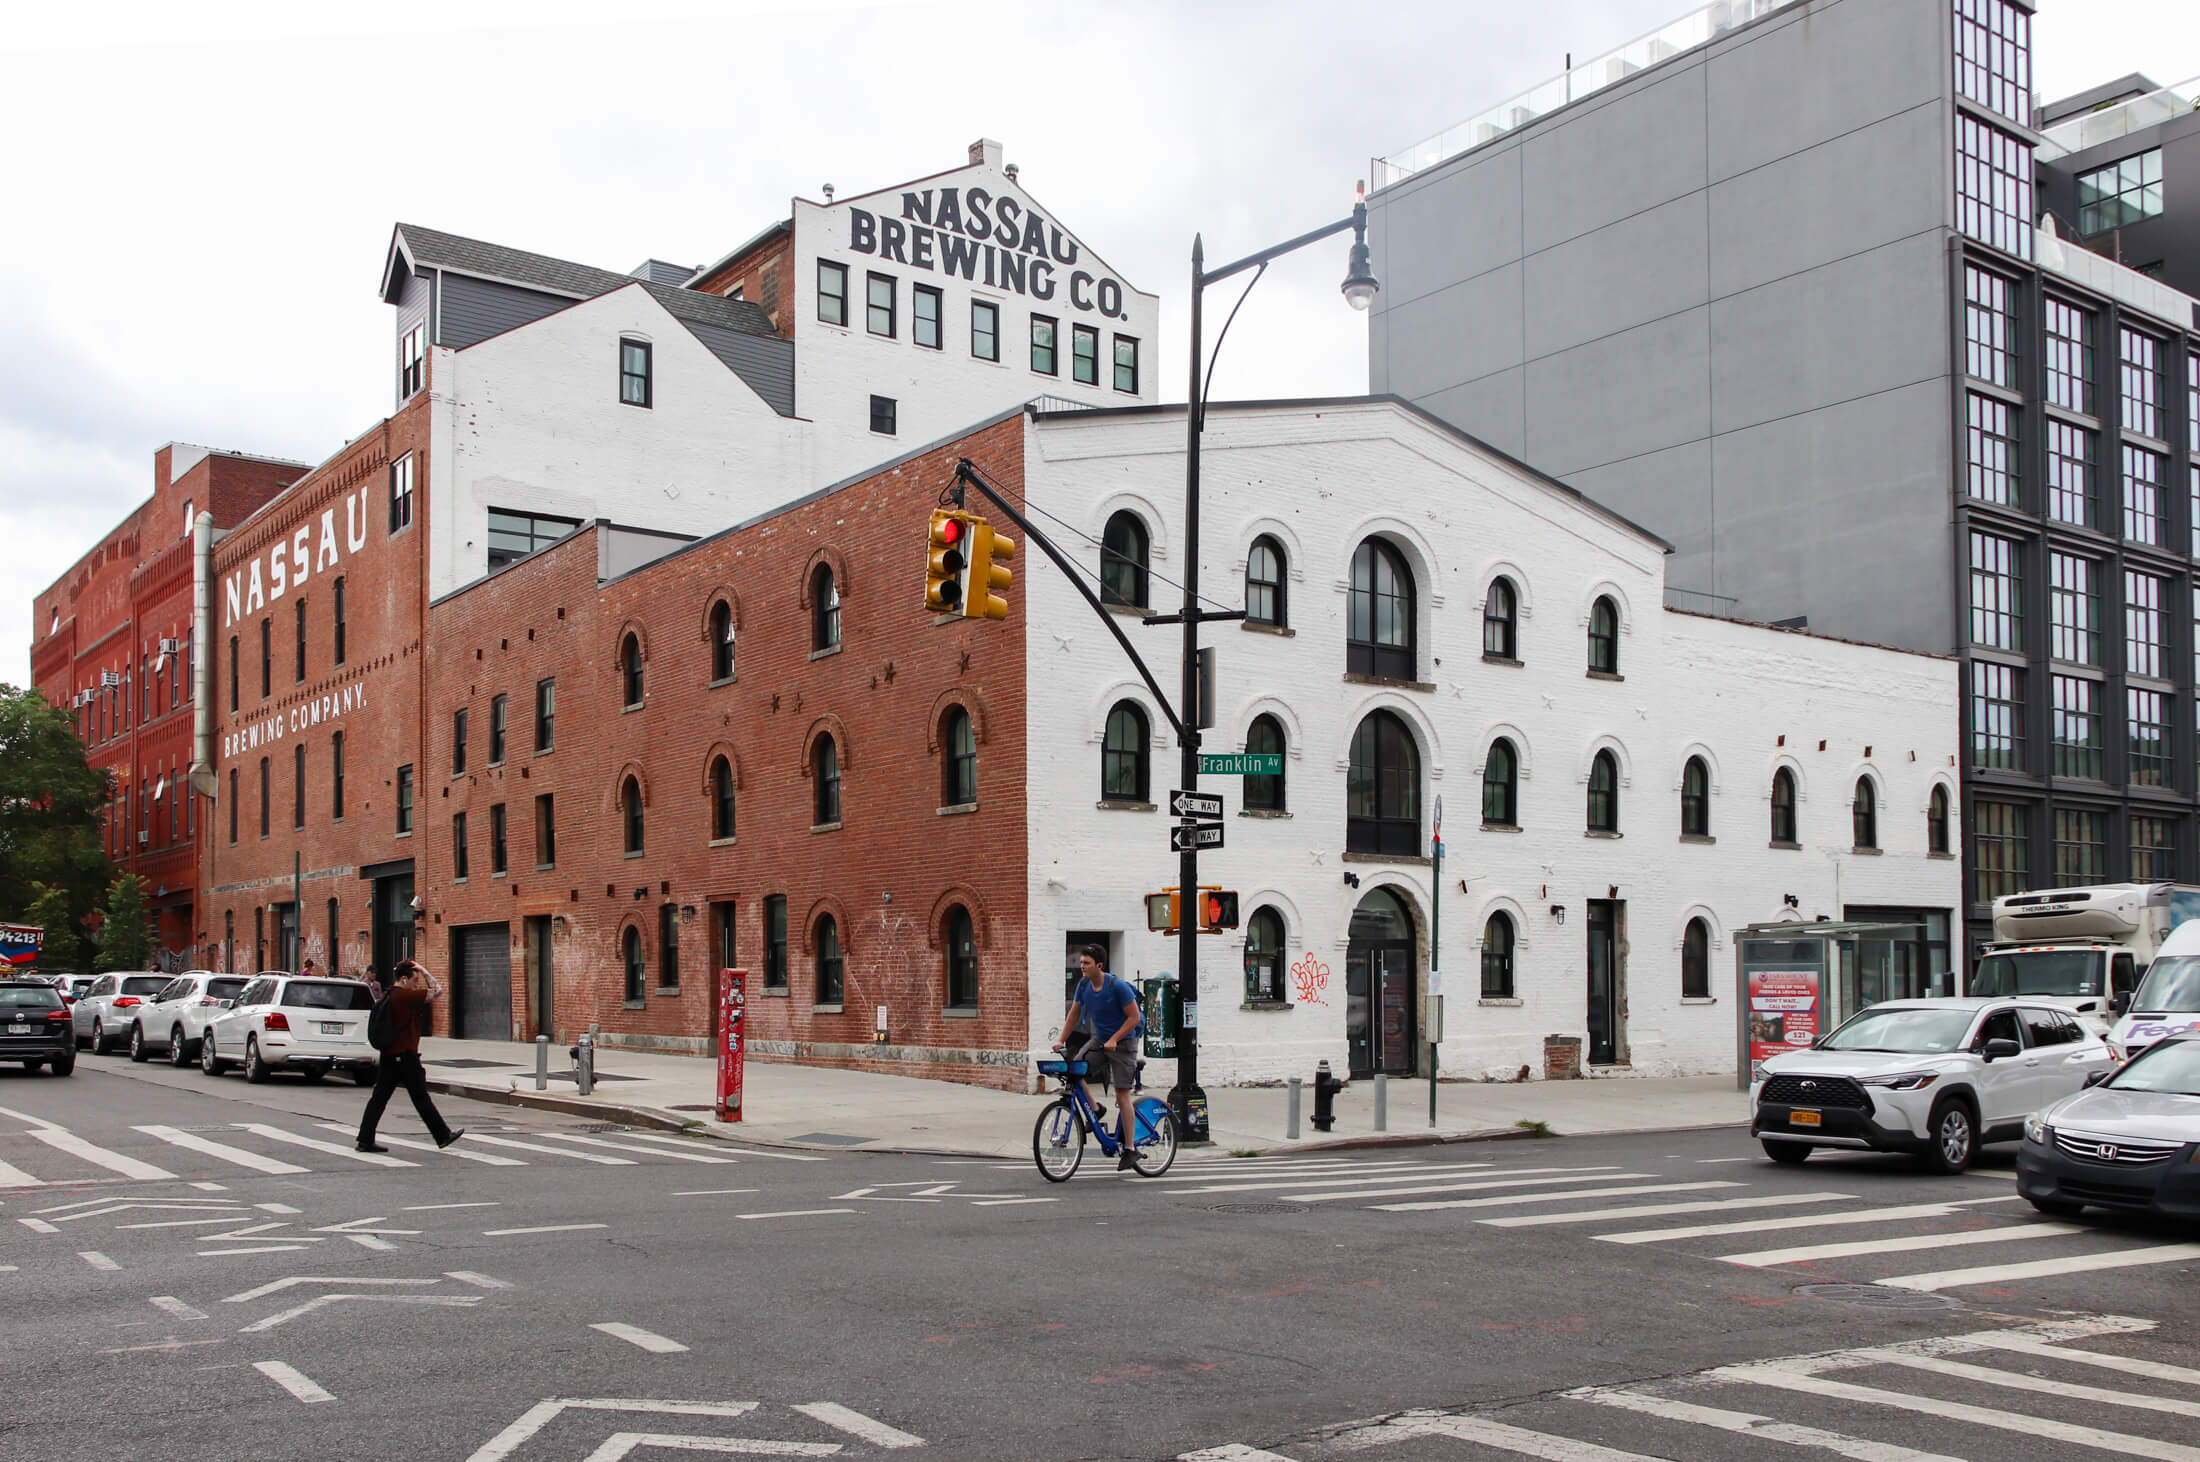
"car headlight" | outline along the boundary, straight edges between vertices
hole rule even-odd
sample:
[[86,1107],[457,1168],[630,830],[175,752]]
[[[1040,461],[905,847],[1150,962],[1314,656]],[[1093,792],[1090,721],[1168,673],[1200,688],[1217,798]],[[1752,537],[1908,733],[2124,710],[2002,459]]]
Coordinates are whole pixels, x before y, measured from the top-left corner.
[[1763,1082],[1766,1078],[1765,1064],[1761,1061],[1752,1061],[1750,1069],[1750,1078],[1752,1082]]
[[2033,1113],[2024,1120],[2024,1137],[2027,1142],[2044,1145],[2052,1140],[2053,1130],[2045,1121],[2042,1113]]
[[1939,1073],[1923,1072],[1913,1072],[1858,1078],[1859,1085],[1870,1087],[1874,1086],[1906,1091],[1923,1089],[1937,1082]]

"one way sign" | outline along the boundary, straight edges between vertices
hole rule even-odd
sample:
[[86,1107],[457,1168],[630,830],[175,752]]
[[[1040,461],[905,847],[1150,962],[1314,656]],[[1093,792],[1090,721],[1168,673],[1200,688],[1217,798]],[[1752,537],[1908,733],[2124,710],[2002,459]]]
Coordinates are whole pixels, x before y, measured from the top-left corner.
[[1223,798],[1219,795],[1201,794],[1180,789],[1172,790],[1169,804],[1172,814],[1181,818],[1220,818],[1223,814]]
[[1186,823],[1170,828],[1171,849],[1179,853],[1198,849],[1219,848],[1224,846],[1224,829],[1221,823]]

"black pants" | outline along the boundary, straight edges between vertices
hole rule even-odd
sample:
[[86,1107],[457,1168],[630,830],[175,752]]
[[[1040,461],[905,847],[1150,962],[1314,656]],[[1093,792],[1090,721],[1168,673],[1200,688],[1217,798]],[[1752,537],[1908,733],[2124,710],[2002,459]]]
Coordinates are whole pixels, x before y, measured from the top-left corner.
[[358,1137],[359,1143],[370,1143],[374,1140],[378,1123],[393,1092],[402,1083],[424,1125],[439,1144],[448,1143],[450,1130],[431,1100],[419,1054],[414,1051],[381,1054],[375,1085],[363,1115]]

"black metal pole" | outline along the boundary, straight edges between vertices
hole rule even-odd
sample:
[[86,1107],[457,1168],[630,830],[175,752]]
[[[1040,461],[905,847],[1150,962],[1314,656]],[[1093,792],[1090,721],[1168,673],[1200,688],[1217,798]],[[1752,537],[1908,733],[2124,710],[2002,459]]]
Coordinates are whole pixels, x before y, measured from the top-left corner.
[[[1183,656],[1179,712],[1182,789],[1198,790],[1200,734],[1197,702],[1199,621],[1198,587],[1200,560],[1199,521],[1202,390],[1201,341],[1204,241],[1195,234],[1191,260],[1190,349],[1187,426],[1183,615]],[[1177,1081],[1169,1095],[1182,1140],[1196,1145],[1210,1140],[1206,1096],[1198,1081],[1198,961],[1199,894],[1197,846],[1187,839],[1180,855],[1180,891],[1178,903],[1179,979],[1184,1022],[1178,1036]]]

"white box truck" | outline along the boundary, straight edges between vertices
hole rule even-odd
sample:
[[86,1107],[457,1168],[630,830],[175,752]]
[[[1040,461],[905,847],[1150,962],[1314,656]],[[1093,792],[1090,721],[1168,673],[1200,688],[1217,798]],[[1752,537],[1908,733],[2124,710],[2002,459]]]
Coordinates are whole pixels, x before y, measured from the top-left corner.
[[1965,988],[1968,995],[1998,997],[2019,995],[2045,997],[2077,1014],[2089,1026],[2104,1035],[2112,1018],[2109,1005],[2115,994],[2129,995],[2171,930],[2189,919],[2200,918],[2200,887],[2157,883],[2098,885],[2005,895],[1993,901],[1995,941],[1982,950]]

